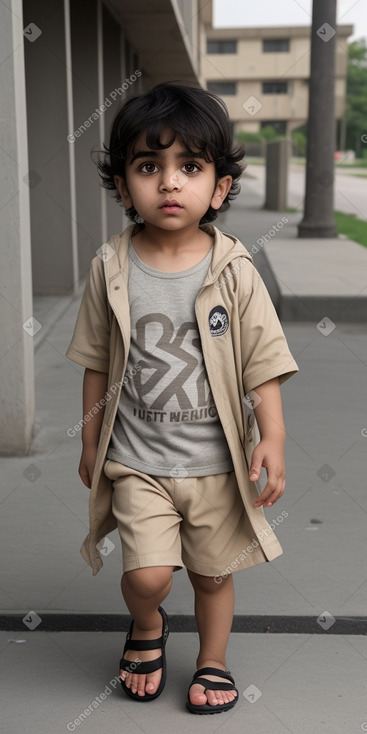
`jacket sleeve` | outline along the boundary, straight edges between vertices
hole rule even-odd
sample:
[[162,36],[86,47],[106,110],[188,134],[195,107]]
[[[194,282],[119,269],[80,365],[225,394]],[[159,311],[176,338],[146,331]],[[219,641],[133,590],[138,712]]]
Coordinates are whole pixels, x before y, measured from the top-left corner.
[[247,279],[246,292],[239,304],[243,381],[244,389],[246,394],[257,386],[278,376],[281,384],[296,373],[299,369],[290,351],[281,325],[267,289],[262,279],[254,266],[251,266],[252,278]]
[[91,263],[85,288],[80,306],[72,339],[66,352],[66,356],[71,360],[87,368],[105,373],[109,373],[110,351],[110,335],[111,311],[108,301],[102,259],[96,256]]

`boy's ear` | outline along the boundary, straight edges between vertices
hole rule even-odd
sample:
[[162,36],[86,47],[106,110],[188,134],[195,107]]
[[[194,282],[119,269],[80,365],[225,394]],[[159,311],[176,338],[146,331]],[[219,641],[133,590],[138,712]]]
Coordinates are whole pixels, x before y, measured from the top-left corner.
[[122,201],[124,205],[127,209],[133,206],[132,202],[125,180],[121,176],[115,175],[114,178],[115,185],[119,192]]
[[211,207],[217,210],[219,209],[231,188],[233,179],[231,175],[226,175],[218,180],[212,197],[211,203]]

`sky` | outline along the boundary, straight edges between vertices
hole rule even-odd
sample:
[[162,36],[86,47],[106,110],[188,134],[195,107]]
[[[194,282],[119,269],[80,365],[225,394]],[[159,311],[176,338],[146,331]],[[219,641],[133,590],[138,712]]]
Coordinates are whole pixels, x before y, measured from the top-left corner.
[[[310,25],[312,20],[312,0],[259,0],[255,2],[251,0],[213,0],[214,27],[231,27],[242,26],[249,27],[272,26]],[[367,15],[366,0],[337,0],[337,18],[338,24],[350,24],[354,26],[354,33],[349,37],[348,42],[364,37],[367,38]]]

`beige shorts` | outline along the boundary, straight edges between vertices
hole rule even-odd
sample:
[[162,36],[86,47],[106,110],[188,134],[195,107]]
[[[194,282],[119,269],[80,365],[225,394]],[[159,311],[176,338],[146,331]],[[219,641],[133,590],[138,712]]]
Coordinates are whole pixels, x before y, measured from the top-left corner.
[[205,576],[225,576],[233,572],[268,560],[260,547],[251,545],[255,537],[242,501],[234,471],[210,476],[175,478],[168,476],[151,476],[112,460],[105,460],[104,473],[113,482],[112,510],[117,522],[122,545],[123,565],[124,573],[138,568],[173,565],[176,571],[183,567]]

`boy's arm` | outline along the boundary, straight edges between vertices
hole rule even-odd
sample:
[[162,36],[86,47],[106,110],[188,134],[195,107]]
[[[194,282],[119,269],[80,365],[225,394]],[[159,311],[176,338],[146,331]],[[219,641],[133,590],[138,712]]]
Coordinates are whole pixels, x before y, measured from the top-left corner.
[[262,505],[269,507],[273,505],[283,494],[285,486],[285,473],[284,450],[286,435],[283,416],[279,377],[276,377],[256,387],[254,391],[262,399],[254,409],[255,415],[259,428],[261,440],[253,451],[249,476],[251,481],[259,479],[261,467],[264,466],[267,470],[267,483],[261,494],[253,503],[256,508]]
[[105,406],[101,407],[96,414],[92,414],[92,409],[104,396],[107,390],[108,382],[108,374],[87,368],[85,370],[83,384],[83,417],[89,414],[91,419],[84,423],[82,430],[82,440],[83,448],[78,471],[83,483],[90,488],[96,459],[98,445],[104,414]]

